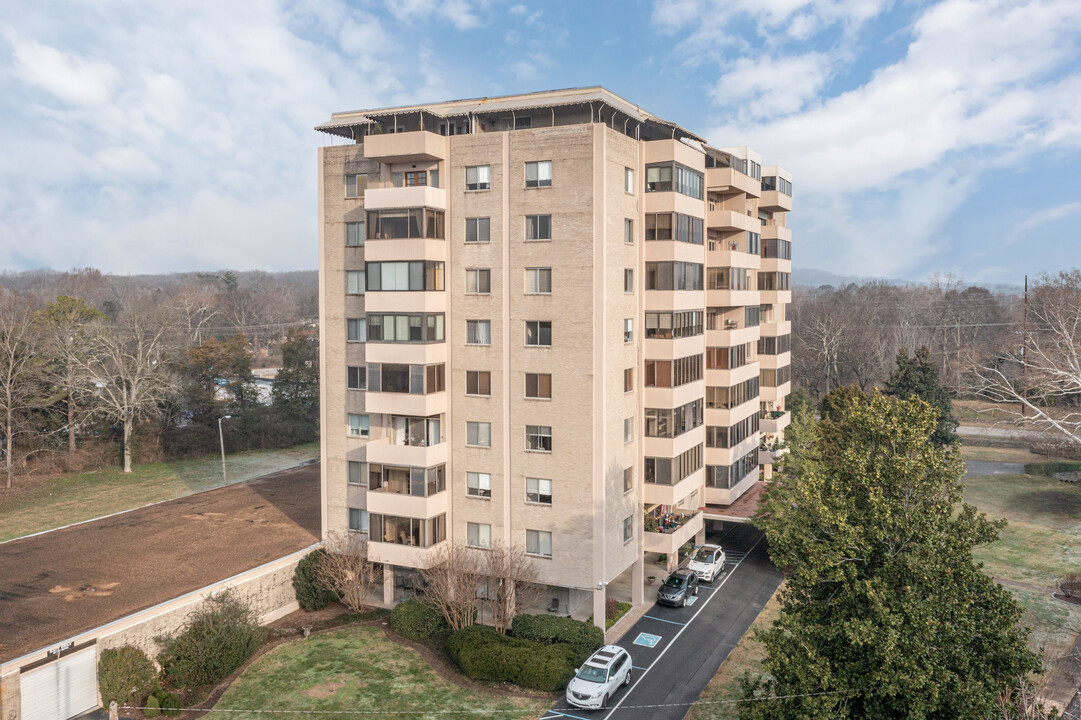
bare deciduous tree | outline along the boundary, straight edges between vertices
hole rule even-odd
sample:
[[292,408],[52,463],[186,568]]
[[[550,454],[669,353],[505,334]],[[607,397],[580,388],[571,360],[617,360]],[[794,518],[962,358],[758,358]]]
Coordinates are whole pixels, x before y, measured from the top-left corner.
[[98,390],[99,396],[98,410],[103,415],[122,425],[123,453],[123,472],[131,473],[131,434],[136,420],[157,415],[161,403],[176,393],[175,380],[168,365],[164,340],[167,328],[162,324],[153,322],[144,315],[133,313],[123,318],[114,328],[102,330],[91,339],[86,358],[81,361],[81,369]]
[[40,339],[28,306],[17,298],[1,297],[0,302],[0,421],[3,435],[4,467],[6,478],[6,487],[10,490],[17,462],[16,439],[33,431],[30,422],[31,412],[46,402],[43,398],[44,359],[40,352]]
[[546,587],[539,582],[539,571],[533,559],[527,555],[524,546],[497,543],[485,554],[483,568],[485,588],[482,597],[482,602],[489,612],[494,628],[505,635],[516,616],[524,609],[536,604],[544,596]]
[[477,590],[485,576],[485,560],[483,555],[486,551],[470,548],[463,544],[447,542],[433,551],[429,567],[420,571],[425,583],[425,597],[444,617],[452,630],[458,630],[474,624],[477,605]]
[[354,533],[329,533],[324,545],[326,553],[319,561],[317,569],[317,577],[322,584],[336,593],[342,603],[355,612],[359,612],[370,606],[370,593],[382,581],[382,570],[380,566],[367,559],[367,542]]

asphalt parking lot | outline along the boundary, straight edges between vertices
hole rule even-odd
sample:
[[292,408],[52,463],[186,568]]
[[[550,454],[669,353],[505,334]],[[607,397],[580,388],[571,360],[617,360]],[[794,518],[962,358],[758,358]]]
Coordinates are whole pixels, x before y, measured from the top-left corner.
[[541,720],[557,720],[564,717],[594,720],[681,719],[715,674],[720,665],[748,629],[781,582],[782,576],[768,560],[763,534],[749,525],[727,525],[723,531],[707,536],[709,542],[720,541],[728,557],[728,571],[711,584],[702,584],[696,601],[688,607],[671,608],[654,604],[617,644],[630,652],[633,669],[632,684],[616,692],[605,711],[588,711],[573,707],[561,699]]

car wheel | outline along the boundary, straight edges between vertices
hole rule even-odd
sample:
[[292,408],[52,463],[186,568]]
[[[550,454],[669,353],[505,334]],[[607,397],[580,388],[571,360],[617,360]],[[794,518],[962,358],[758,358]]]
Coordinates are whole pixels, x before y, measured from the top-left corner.
[[682,601],[682,607],[686,607],[688,604],[689,595],[685,595]]
[[607,708],[608,696],[609,695],[605,694],[602,699],[602,702],[599,709],[603,711]]
[[627,686],[631,684],[632,679],[630,670],[628,670],[623,683],[623,686]]
[[697,585],[695,586],[694,595],[697,596],[699,591],[699,586]]

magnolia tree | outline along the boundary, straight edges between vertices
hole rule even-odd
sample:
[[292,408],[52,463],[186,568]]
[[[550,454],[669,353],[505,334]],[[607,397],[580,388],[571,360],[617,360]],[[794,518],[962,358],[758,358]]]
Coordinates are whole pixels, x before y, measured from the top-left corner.
[[354,612],[359,612],[371,605],[371,593],[382,580],[382,570],[380,566],[367,559],[367,542],[355,534],[331,532],[323,545],[327,553],[320,558],[317,568],[317,576],[321,584],[335,593],[341,602]]

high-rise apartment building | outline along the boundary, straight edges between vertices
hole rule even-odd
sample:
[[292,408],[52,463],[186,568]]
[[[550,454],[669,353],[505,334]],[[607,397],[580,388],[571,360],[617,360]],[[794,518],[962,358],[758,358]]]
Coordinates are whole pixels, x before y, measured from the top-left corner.
[[754,486],[770,457],[759,445],[783,433],[789,380],[789,304],[791,176],[746,147],[721,148],[599,87],[335,114],[319,128],[336,142],[319,150],[319,185],[323,499],[324,531],[367,533],[369,557],[386,567],[386,597],[445,540],[482,548],[500,543],[525,546],[565,609],[592,601],[594,618],[603,618],[607,583],[629,571],[636,602],[641,602],[644,552],[675,554],[680,545],[704,535],[705,522]]

